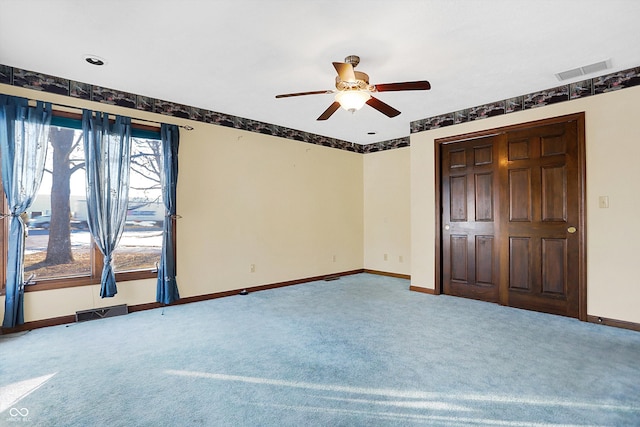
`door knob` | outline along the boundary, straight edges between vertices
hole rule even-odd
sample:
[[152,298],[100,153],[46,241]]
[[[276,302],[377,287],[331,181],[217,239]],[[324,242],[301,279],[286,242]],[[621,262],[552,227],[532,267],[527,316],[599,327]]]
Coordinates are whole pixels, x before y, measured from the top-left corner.
[[449,230],[450,229],[450,225],[448,224],[447,223],[444,227],[445,230]]
[[569,228],[568,226],[567,232],[571,234],[575,233],[577,231],[576,227],[570,226]]

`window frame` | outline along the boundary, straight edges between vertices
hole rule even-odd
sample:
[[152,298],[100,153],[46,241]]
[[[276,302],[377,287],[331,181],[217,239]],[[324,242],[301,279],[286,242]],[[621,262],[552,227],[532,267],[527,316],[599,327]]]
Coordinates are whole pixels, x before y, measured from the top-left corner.
[[[33,283],[24,287],[25,292],[34,292],[100,284],[103,265],[103,256],[92,238],[90,244],[91,262],[91,271],[90,275],[60,277],[37,280]],[[0,295],[6,295],[6,275],[8,240],[8,225],[9,221],[3,220],[1,228],[0,245]],[[81,129],[82,114],[57,110],[53,109],[52,125]],[[115,272],[116,282],[122,282],[157,278],[157,267],[128,271]],[[160,139],[160,127],[153,126],[137,123],[132,123],[132,136],[141,138]],[[8,206],[1,178],[0,181],[0,189],[2,201],[2,212],[8,212]],[[176,247],[176,218],[171,217],[171,226],[173,230],[174,250]]]

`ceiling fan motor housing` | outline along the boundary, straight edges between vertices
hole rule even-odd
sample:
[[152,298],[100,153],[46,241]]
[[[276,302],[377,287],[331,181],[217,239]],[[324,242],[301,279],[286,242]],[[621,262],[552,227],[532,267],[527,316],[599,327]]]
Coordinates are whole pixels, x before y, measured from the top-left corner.
[[336,76],[336,82],[335,86],[339,91],[352,90],[358,90],[373,91],[374,87],[369,84],[369,77],[366,73],[354,70],[355,77],[355,81],[345,81],[341,80],[340,76]]

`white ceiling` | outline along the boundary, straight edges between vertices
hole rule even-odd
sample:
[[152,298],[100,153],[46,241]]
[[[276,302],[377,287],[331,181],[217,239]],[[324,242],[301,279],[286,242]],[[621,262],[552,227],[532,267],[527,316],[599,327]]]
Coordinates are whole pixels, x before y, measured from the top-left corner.
[[[609,59],[612,72],[640,66],[640,0],[228,0],[0,0],[0,60],[2,64],[274,124],[362,144],[409,136],[409,122],[558,86],[555,73]],[[367,106],[354,114],[339,109],[328,121],[319,122],[315,120],[333,101],[332,94],[276,99],[276,94],[334,88],[335,71],[331,64],[353,54],[362,57],[358,70],[368,73],[373,84],[427,79],[433,88],[429,91],[379,93],[375,96],[403,113],[392,119]],[[82,59],[85,54],[97,55],[109,61],[103,68],[90,65]]]

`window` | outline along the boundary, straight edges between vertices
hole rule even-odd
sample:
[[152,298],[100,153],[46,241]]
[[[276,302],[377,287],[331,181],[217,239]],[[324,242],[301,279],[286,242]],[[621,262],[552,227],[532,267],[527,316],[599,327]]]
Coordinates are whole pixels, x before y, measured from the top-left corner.
[[114,253],[114,272],[157,269],[160,260],[162,245],[162,229],[165,213],[161,189],[162,155],[161,141],[157,139],[132,138],[130,181],[128,209],[124,233]]
[[28,225],[25,243],[25,278],[35,275],[37,281],[66,277],[91,276],[92,270],[92,240],[87,228],[85,183],[84,153],[81,130],[60,126],[51,126],[48,151],[43,178],[38,194],[28,212]]
[[[25,290],[39,290],[99,283],[103,264],[103,257],[89,233],[87,222],[86,192],[83,142],[80,115],[54,113],[50,135],[45,174],[37,197],[28,211],[28,232],[25,238],[25,279],[33,278]],[[160,259],[162,244],[162,227],[164,219],[164,207],[161,188],[162,154],[160,137],[158,129],[134,125],[131,152],[132,156],[130,178],[129,203],[125,229],[115,252],[113,260],[117,281],[156,277],[156,270]],[[0,249],[4,252],[7,237],[3,236]],[[0,275],[4,279],[4,261]],[[6,220],[2,233],[6,235]]]

